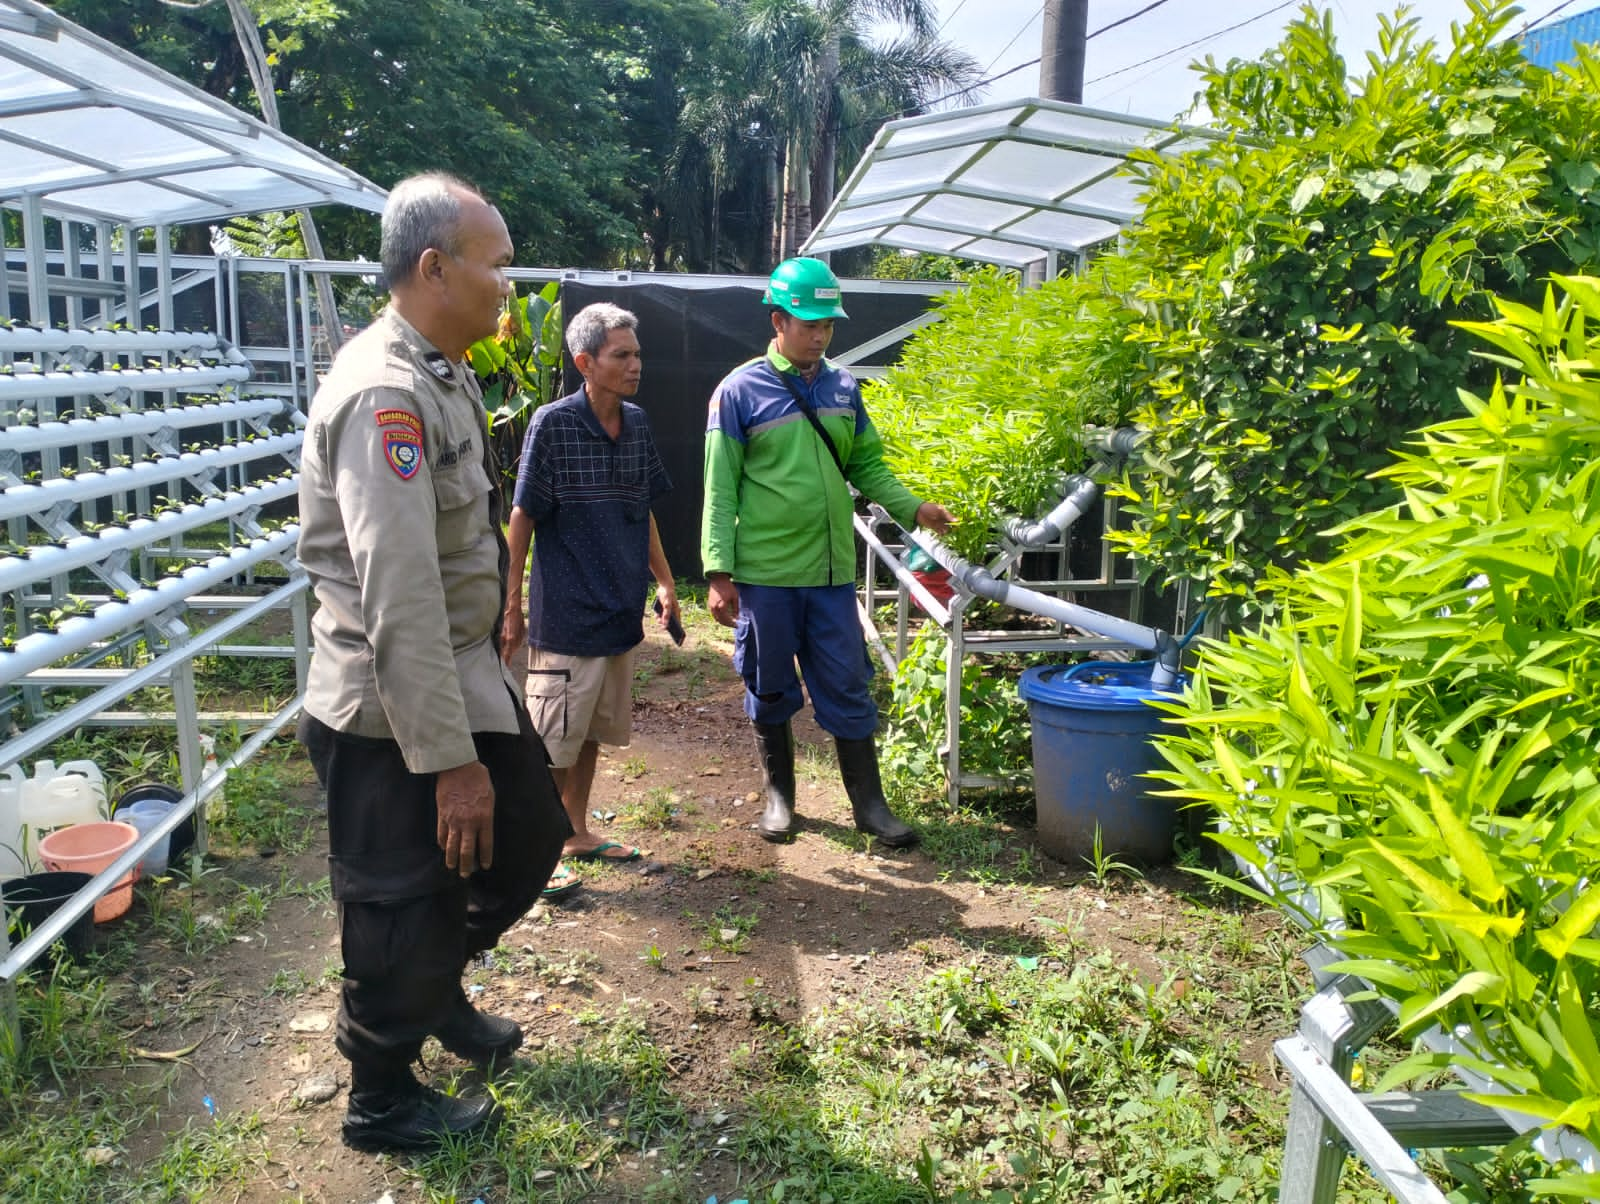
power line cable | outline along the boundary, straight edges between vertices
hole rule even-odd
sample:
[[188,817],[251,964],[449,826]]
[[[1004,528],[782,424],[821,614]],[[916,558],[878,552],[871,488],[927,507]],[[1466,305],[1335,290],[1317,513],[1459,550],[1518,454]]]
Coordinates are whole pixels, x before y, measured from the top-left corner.
[[936,38],[961,11],[969,0],[961,0],[955,8],[940,24],[935,33]]
[[1545,21],[1559,13],[1577,0],[1565,0],[1539,17],[1524,23],[1521,33],[1526,33],[1541,25]]
[[[984,69],[985,73],[993,69],[994,65],[1004,56],[1023,34],[1027,32],[1037,20],[1041,17],[1044,10],[1044,5],[1042,2],[1039,8],[1024,24],[988,65]],[[993,82],[991,79],[983,82]]]
[[[926,111],[945,101],[958,98],[1040,63],[1042,57],[1036,57],[992,76],[986,75],[975,83],[931,99],[917,106]],[[1171,1],[1169,0],[1153,0],[1153,3],[1125,17],[1121,18],[1087,34],[1086,41],[1124,24],[1128,23]],[[855,122],[844,128],[852,129],[867,125],[873,125],[904,116],[910,109],[903,109],[894,114]],[[990,64],[990,69],[1031,26],[1043,10],[1042,4],[1039,12],[1025,24]],[[951,15],[952,19],[968,0],[961,0],[961,3]],[[1166,54],[1175,53],[1185,47],[1178,47]],[[1229,31],[1225,30],[1208,37],[1214,37]],[[1298,0],[1288,0],[1292,3]]]
[[1088,40],[1128,23],[1169,2],[1169,0],[1154,0],[1154,2],[1139,10],[1127,16],[1123,17],[1087,34],[1085,40]]
[[1300,0],[1283,0],[1283,2],[1230,26],[1116,70],[1086,81],[1086,85],[1100,82],[1162,60],[1182,51],[1212,40],[1262,19],[1294,4],[1303,2]]

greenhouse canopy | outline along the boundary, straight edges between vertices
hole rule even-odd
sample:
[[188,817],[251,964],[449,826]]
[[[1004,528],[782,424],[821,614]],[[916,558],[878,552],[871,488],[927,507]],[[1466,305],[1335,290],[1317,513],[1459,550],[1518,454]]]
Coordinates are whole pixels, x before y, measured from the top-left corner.
[[814,254],[872,243],[1020,268],[1057,252],[1075,253],[1112,238],[1140,215],[1139,182],[1120,173],[1130,154],[1140,149],[1181,154],[1219,136],[1212,131],[1097,110],[1059,101],[1030,98],[903,119],[885,125],[805,244],[803,253]]
[[62,219],[156,225],[207,222],[242,214],[336,203],[380,212],[385,194],[379,187],[270,127],[91,34],[32,0],[0,0],[0,203],[21,207],[36,198],[45,213]]

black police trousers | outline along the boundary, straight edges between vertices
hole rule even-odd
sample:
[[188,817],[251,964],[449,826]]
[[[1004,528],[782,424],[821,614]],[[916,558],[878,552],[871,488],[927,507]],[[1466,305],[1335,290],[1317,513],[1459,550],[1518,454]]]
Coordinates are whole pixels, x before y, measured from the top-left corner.
[[493,863],[465,878],[446,868],[437,839],[436,776],[408,772],[396,742],[339,733],[307,714],[298,729],[328,798],[331,891],[339,907],[344,979],[335,1045],[351,1063],[354,1088],[378,1091],[403,1085],[426,1037],[437,1030],[461,991],[461,974],[471,958],[495,947],[501,935],[537,901],[572,831],[553,781],[544,748],[519,701],[520,734],[474,733],[474,744],[495,790]]

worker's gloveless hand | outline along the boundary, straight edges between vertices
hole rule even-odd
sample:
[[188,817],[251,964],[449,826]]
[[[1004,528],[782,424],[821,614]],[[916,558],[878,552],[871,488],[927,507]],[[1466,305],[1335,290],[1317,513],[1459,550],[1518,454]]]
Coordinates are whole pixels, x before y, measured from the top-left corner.
[[955,516],[943,506],[933,502],[923,502],[916,511],[915,521],[917,525],[931,530],[940,535],[947,534],[956,521]]
[[720,625],[733,627],[739,615],[739,600],[738,589],[728,574],[717,574],[709,578],[707,603],[713,617]]
[[479,868],[486,869],[492,865],[494,840],[493,822],[495,795],[488,770],[481,762],[475,761],[437,774],[436,801],[438,819],[437,840],[444,853],[446,866],[466,878]]

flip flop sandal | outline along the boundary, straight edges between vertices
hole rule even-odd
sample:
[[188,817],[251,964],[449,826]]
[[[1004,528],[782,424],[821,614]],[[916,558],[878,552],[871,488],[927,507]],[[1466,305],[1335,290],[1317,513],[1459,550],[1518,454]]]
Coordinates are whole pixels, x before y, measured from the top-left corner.
[[[641,850],[615,841],[607,840],[589,850],[564,854],[564,858],[573,860],[603,862],[627,862],[639,859],[642,855]],[[613,850],[626,850],[619,854],[610,852]]]
[[559,899],[572,893],[582,885],[582,879],[568,870],[564,864],[558,863],[547,884],[540,893],[544,899]]

